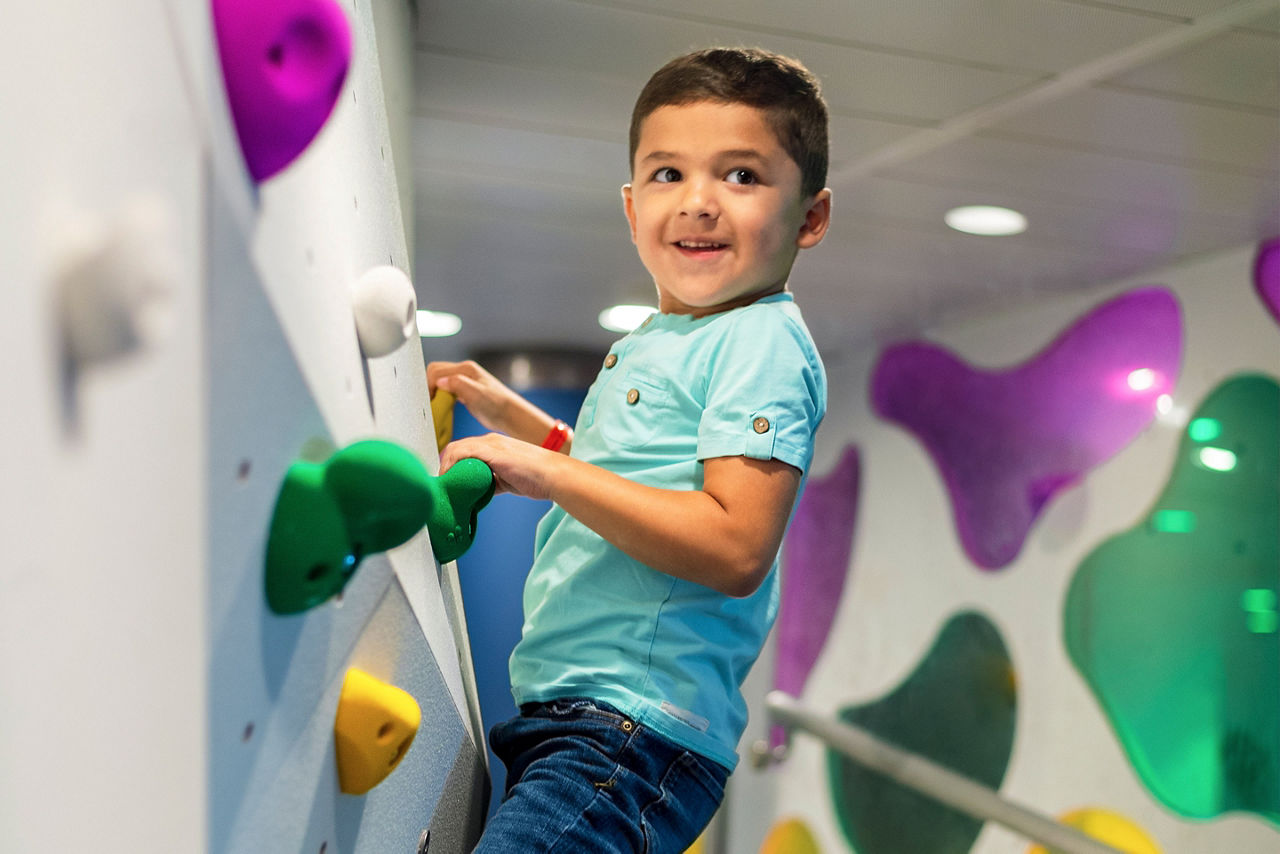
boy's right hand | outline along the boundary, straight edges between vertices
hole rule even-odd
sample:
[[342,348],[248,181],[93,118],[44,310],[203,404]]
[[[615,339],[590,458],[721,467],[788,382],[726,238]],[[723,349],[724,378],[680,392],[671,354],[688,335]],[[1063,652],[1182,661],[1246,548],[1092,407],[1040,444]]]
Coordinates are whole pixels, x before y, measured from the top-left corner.
[[512,398],[519,397],[500,381],[476,362],[468,360],[460,362],[432,362],[427,365],[427,376],[430,396],[434,398],[437,388],[452,393],[480,423],[488,429],[510,434],[508,412],[512,407]]
[[484,427],[535,444],[541,444],[555,420],[511,389],[473,360],[457,362],[432,362],[427,365],[428,391],[433,398],[437,389],[442,389],[453,394]]

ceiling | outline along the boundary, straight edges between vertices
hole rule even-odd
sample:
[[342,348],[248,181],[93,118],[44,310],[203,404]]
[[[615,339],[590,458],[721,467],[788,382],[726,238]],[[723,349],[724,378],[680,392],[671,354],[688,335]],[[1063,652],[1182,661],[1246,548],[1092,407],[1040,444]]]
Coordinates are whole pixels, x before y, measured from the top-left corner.
[[[420,305],[461,315],[464,330],[455,338],[423,340],[429,360],[531,348],[602,350],[617,336],[598,327],[597,313],[616,302],[655,302],[653,287],[630,244],[618,189],[628,179],[627,128],[634,98],[652,71],[677,54],[708,45],[756,45],[798,57],[821,78],[831,112],[834,224],[823,245],[800,255],[790,284],[825,355],[913,334],[946,319],[981,313],[1000,305],[1091,287],[1280,233],[1280,0],[786,0],[419,0],[415,60],[415,277]],[[1023,211],[1030,228],[1016,237],[974,237],[947,229],[942,214],[960,204],[997,204]]]

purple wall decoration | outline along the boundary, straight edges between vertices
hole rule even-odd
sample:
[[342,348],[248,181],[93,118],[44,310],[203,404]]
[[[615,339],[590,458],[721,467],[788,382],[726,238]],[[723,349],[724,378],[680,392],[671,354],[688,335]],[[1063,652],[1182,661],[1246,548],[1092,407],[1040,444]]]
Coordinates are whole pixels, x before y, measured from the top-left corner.
[[[857,508],[860,466],[857,447],[847,445],[833,470],[824,477],[810,477],[782,546],[782,578],[779,616],[777,622],[777,663],[774,680],[774,688],[799,697],[810,673],[828,637],[849,570]],[[773,744],[781,744],[781,731],[774,730]]]
[[283,169],[307,147],[327,120],[337,100],[350,63],[351,34],[343,9],[333,0],[212,0],[213,18],[228,101],[248,170],[256,181],[262,181]]
[[939,347],[924,343],[906,343],[886,348],[876,366],[870,387],[875,412],[907,429],[923,443],[937,464],[948,489],[962,547],[982,569],[1001,569],[1017,556],[1033,523],[1055,493],[1080,481],[1089,470],[1118,452],[1151,422],[1162,395],[1170,394],[1177,380],[1182,347],[1182,327],[1179,306],[1170,291],[1155,287],[1135,289],[1095,308],[1030,360],[1009,369],[989,371],[973,368]]
[[1254,265],[1254,282],[1256,290],[1273,317],[1280,324],[1280,237],[1260,243]]

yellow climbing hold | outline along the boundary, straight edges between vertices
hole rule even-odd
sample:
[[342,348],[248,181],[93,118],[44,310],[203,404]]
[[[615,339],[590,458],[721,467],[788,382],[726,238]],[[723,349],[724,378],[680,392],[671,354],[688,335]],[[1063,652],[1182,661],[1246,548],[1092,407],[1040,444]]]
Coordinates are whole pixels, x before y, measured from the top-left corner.
[[[1085,807],[1068,812],[1060,817],[1061,822],[1077,829],[1095,839],[1128,854],[1162,854],[1160,847],[1145,831],[1134,822],[1115,812],[1097,807]],[[1028,854],[1057,854],[1056,850],[1036,845],[1029,849]]]
[[442,450],[451,440],[453,429],[453,415],[456,398],[453,394],[442,389],[437,389],[430,402],[438,450]]
[[334,725],[335,742],[340,789],[346,794],[363,794],[377,785],[393,771],[407,753],[415,737],[421,721],[421,711],[416,699],[401,689],[381,681],[357,668],[350,668],[345,676]]
[[787,818],[774,825],[763,842],[759,854],[820,854],[817,843],[807,825],[799,818]]

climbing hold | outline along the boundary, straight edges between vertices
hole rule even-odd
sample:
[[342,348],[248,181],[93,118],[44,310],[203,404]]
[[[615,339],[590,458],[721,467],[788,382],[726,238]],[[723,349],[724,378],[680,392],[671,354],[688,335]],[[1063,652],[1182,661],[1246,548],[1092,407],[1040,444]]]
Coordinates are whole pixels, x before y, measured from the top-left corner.
[[349,668],[345,676],[334,724],[335,744],[340,790],[348,794],[364,794],[384,780],[397,766],[407,753],[415,737],[421,721],[421,710],[415,699],[402,689],[381,681],[357,668]]
[[157,196],[141,196],[131,199],[116,216],[109,219],[85,214],[68,215],[62,218],[60,233],[52,237],[57,247],[53,275],[65,356],[70,367],[81,369],[89,365],[110,362],[159,343],[165,337],[172,322],[172,295],[177,274],[171,208]]
[[438,450],[442,450],[452,440],[453,424],[453,414],[456,397],[451,393],[442,389],[437,389],[431,400],[431,408]]
[[1017,557],[1033,524],[1053,495],[1081,480],[1091,469],[1118,452],[1154,419],[1161,396],[1170,393],[1177,378],[1182,346],[1182,327],[1178,305],[1170,291],[1144,287],[1116,297],[1087,314],[1037,356],[1014,368],[993,372],[973,368],[946,351],[923,342],[892,346],[881,357],[875,369],[871,393],[876,413],[912,431],[932,455],[948,490],[961,543],[970,558],[983,569],[1001,569]]
[[298,461],[289,468],[275,506],[268,539],[265,580],[268,605],[278,614],[296,613],[318,605],[343,589],[365,555],[385,551],[405,543],[426,525],[437,561],[444,563],[458,558],[470,545],[475,536],[477,513],[490,501],[495,487],[491,470],[479,459],[463,459],[441,476],[431,476],[416,456],[405,448],[384,440],[366,440],[347,446],[322,463]]
[[263,181],[283,169],[307,147],[326,121],[338,99],[350,64],[351,38],[348,22],[339,4],[333,0],[212,0],[213,19],[228,101],[248,170],[256,181]]
[[396,267],[384,265],[367,270],[352,287],[352,307],[361,350],[368,359],[391,354],[412,337],[416,330],[417,303],[413,285],[405,273]]
[[1168,481],[1145,519],[1098,545],[1081,563],[1068,587],[1063,623],[1067,651],[1104,711],[1139,778],[1161,803],[1186,818],[1206,819],[1231,811],[1249,811],[1280,825],[1280,617],[1276,609],[1280,553],[1280,386],[1271,377],[1249,374],[1230,378],[1212,391],[1187,423]]

